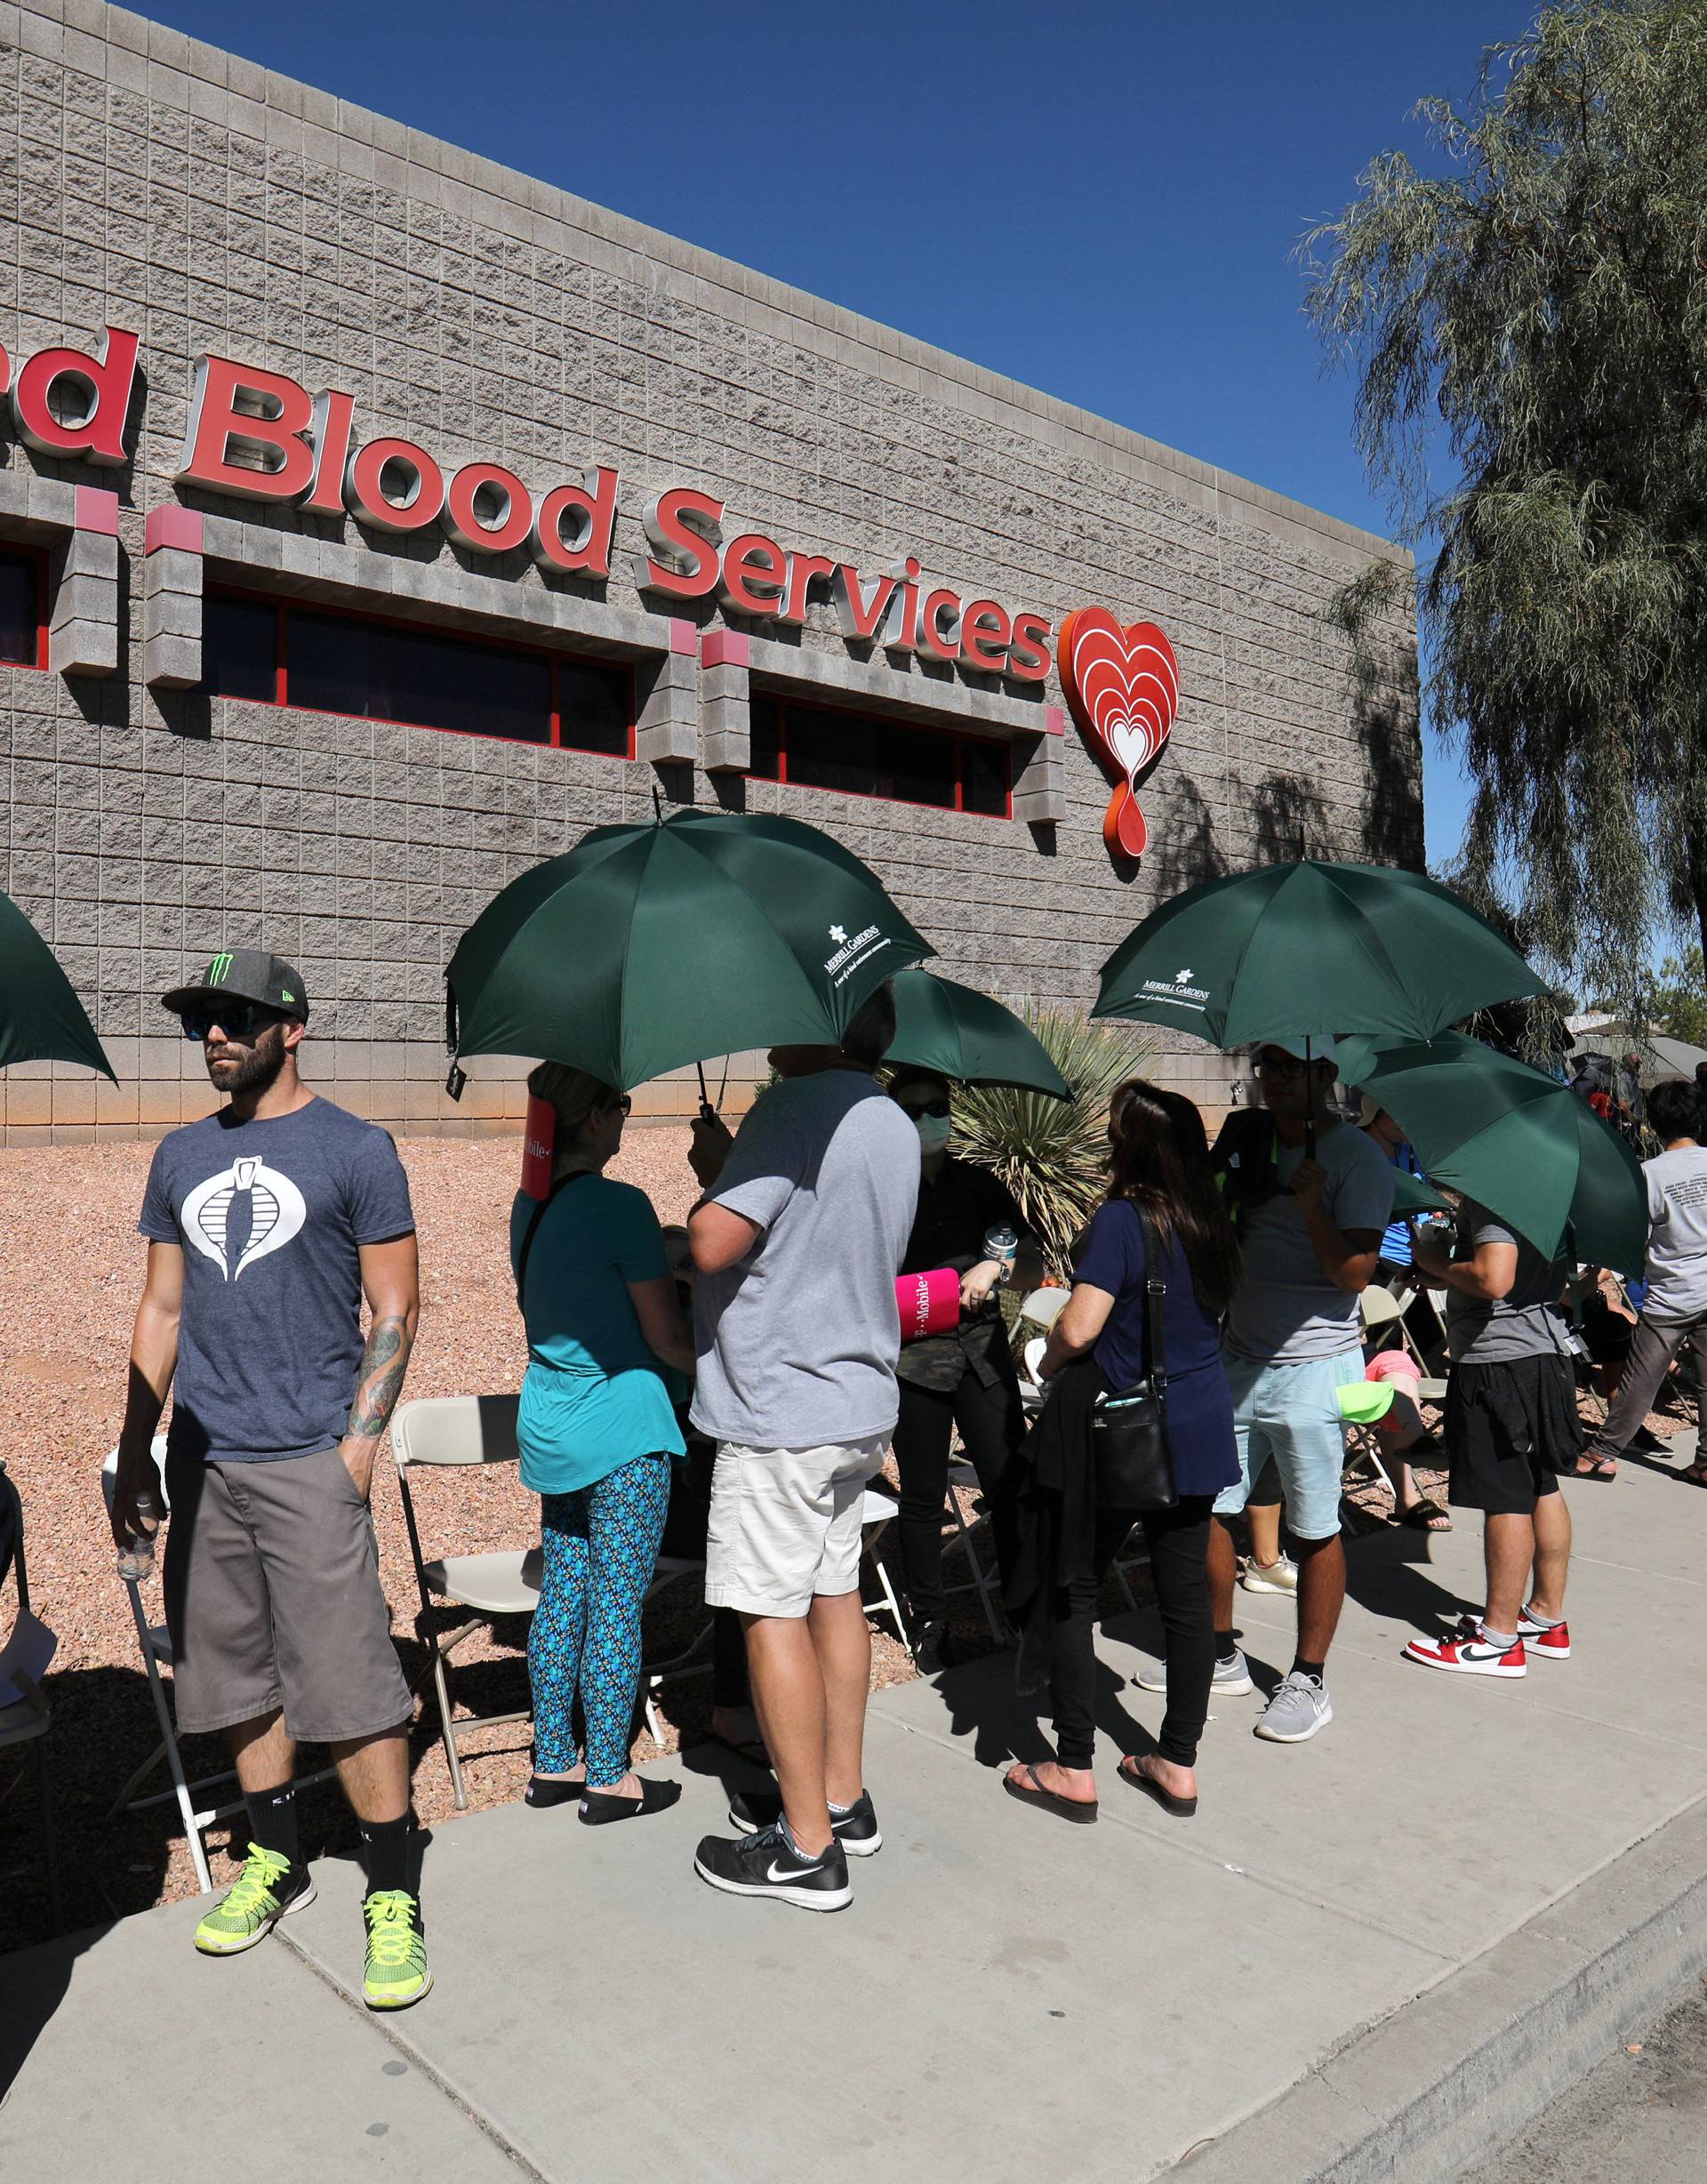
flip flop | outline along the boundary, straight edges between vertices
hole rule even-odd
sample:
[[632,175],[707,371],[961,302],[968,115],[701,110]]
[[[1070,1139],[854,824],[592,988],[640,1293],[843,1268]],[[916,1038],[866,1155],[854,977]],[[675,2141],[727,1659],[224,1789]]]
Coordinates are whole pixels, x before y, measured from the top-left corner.
[[1038,1782],[1030,1762],[1019,1762],[1030,1780],[1030,1789],[1017,1784],[1011,1776],[1003,1776],[1003,1786],[1007,1794],[1022,1802],[1054,1814],[1075,1825],[1088,1825],[1095,1822],[1098,1816],[1097,1801],[1084,1802],[1070,1800],[1045,1789]]
[[1685,1467],[1676,1474],[1679,1481],[1697,1487],[1707,1488],[1707,1460],[1698,1461]]
[[[1578,1467],[1567,1475],[1580,1481],[1604,1483],[1614,1483],[1618,1476],[1615,1460],[1611,1458],[1591,1459],[1585,1457],[1579,1460]],[[1584,1462],[1590,1465],[1588,1469],[1580,1468]]]
[[1448,1513],[1425,1497],[1408,1507],[1397,1511],[1397,1522],[1404,1525],[1427,1532],[1447,1533],[1454,1530]]
[[1136,1756],[1119,1762],[1118,1773],[1132,1787],[1148,1795],[1170,1816],[1184,1819],[1195,1815],[1198,1802],[1197,1796],[1181,1797],[1170,1793],[1152,1776],[1137,1765]]

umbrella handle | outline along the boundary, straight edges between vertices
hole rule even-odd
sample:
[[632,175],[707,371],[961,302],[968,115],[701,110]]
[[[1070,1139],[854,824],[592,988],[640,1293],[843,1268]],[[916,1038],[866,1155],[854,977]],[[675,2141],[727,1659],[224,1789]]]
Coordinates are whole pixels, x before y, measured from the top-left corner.
[[709,1125],[717,1119],[717,1112],[709,1099],[704,1071],[703,1062],[696,1063],[701,1097],[699,1111],[700,1120]]
[[[1308,1112],[1305,1127],[1304,1142],[1304,1159],[1313,1162],[1317,1156],[1317,1136],[1313,1108]],[[1311,1040],[1308,1032],[1305,1037],[1305,1080],[1307,1091],[1313,1091],[1313,1064],[1311,1057]],[[1302,826],[1300,831],[1300,856],[1303,856],[1303,839]]]

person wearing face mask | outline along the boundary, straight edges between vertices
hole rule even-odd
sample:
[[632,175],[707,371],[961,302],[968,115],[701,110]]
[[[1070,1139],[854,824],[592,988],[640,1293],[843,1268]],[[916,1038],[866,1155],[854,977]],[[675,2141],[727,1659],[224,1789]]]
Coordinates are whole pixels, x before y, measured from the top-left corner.
[[[1041,1257],[1006,1187],[979,1165],[950,1156],[950,1092],[947,1080],[934,1074],[904,1067],[890,1086],[891,1096],[915,1124],[920,1150],[920,1185],[917,1214],[901,1270],[902,1275],[950,1267],[961,1276],[961,1316],[958,1329],[903,1345],[898,1366],[900,1409],[894,1443],[901,1489],[897,1529],[917,1665],[928,1674],[950,1664],[950,1653],[942,1579],[942,1526],[952,1435],[958,1430],[989,1507],[998,1562],[1005,1583],[1016,1544],[1015,1456],[1024,1433],[1017,1377],[995,1290],[1006,1280],[1030,1289],[1042,1279]],[[1005,1229],[1019,1240],[1011,1259],[987,1248]]]

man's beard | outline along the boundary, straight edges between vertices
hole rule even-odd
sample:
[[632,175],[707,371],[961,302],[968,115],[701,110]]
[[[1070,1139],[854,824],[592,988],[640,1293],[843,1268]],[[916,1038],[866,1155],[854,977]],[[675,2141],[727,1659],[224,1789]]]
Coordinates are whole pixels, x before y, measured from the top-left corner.
[[250,1048],[228,1047],[218,1059],[222,1071],[229,1069],[228,1056],[239,1056],[235,1070],[214,1080],[217,1087],[229,1096],[264,1094],[276,1081],[284,1064],[287,1052],[283,1037],[283,1025],[276,1025],[261,1035]]

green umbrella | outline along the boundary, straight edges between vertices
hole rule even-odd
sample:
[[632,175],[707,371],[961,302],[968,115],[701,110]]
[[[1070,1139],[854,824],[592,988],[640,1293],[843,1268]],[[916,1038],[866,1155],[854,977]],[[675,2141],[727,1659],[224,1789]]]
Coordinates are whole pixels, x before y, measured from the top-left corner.
[[30,1060],[60,1060],[88,1066],[118,1081],[79,998],[55,958],[24,913],[4,895],[0,893],[0,1067]]
[[1038,1090],[1062,1100],[1071,1096],[1065,1081],[1030,1027],[1006,1006],[975,989],[916,968],[902,971],[894,982],[898,1028],[888,1054],[888,1061],[918,1066],[965,1084],[998,1085]]
[[1422,1177],[1395,1168],[1395,1191],[1392,1211],[1395,1218],[1413,1214],[1449,1210],[1448,1202]]
[[1140,923],[1104,963],[1094,1016],[1142,1020],[1194,1033],[1224,1048],[1350,1032],[1426,1040],[1484,1005],[1546,991],[1516,951],[1451,890],[1422,875],[1398,868],[1303,860],[1206,882],[1174,897]]
[[685,811],[655,823],[595,828],[571,852],[535,867],[500,892],[460,941],[448,969],[451,1047],[460,1057],[483,1053],[544,1056],[580,1067],[619,1088],[637,1084],[685,1064],[773,1044],[835,1044],[857,1008],[885,979],[932,951],[864,863],[824,833],[788,817]]
[[1627,1273],[1638,1273],[1645,1262],[1648,1228],[1645,1180],[1634,1152],[1569,1088],[1533,1067],[1461,1035],[1447,1032],[1430,1042],[1348,1038],[1339,1045],[1342,1077],[1374,1096],[1399,1122],[1432,1182],[1465,1192],[1549,1257],[1559,1251]]

